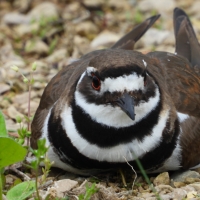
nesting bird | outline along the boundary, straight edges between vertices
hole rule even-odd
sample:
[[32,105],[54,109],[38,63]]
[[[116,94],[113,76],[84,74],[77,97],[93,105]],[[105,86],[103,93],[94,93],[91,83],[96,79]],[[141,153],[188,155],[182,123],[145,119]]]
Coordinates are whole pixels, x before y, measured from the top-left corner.
[[186,169],[196,167],[200,164],[200,74],[200,47],[190,21],[188,17],[182,9],[174,8],[174,25],[176,44],[176,53],[160,52],[152,52],[145,54],[132,50],[134,45],[159,17],[159,15],[149,18],[137,26],[109,49],[90,52],[71,64],[65,67],[53,77],[45,89],[39,106],[36,112],[32,125],[31,146],[36,149],[38,138],[45,138],[49,146],[48,157],[53,161],[55,166],[77,174],[90,174],[108,170],[128,167],[127,162],[137,169],[136,159],[139,159],[144,169],[148,172],[159,172],[169,170]]

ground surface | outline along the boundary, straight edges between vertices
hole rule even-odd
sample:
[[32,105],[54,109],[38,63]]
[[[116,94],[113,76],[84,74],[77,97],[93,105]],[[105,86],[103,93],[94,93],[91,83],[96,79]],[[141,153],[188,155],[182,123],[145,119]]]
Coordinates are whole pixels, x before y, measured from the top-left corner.
[[[85,0],[81,1],[59,0],[44,1],[40,0],[16,0],[4,1],[0,0],[0,108],[5,115],[7,128],[10,135],[17,137],[17,129],[19,126],[15,120],[16,116],[22,116],[27,113],[28,98],[27,87],[22,80],[22,76],[9,68],[13,65],[17,65],[20,69],[20,72],[29,77],[32,63],[37,61],[37,69],[34,73],[35,83],[32,90],[31,101],[31,115],[33,115],[39,103],[41,95],[45,86],[54,75],[63,67],[87,52],[97,49],[109,47],[122,36],[130,30],[136,25],[152,15],[160,13],[161,17],[155,24],[136,45],[136,50],[144,52],[158,50],[174,52],[173,17],[173,9],[178,6],[182,8],[188,13],[195,28],[198,38],[200,38],[200,2],[197,0],[161,0],[157,1],[153,0],[124,0],[120,1],[110,0]],[[86,182],[95,182],[99,190],[91,199],[146,199],[150,200],[157,199],[156,195],[148,185],[147,185],[139,174],[132,191],[132,186],[135,176],[134,172],[125,175],[126,177],[128,186],[124,188],[119,174],[104,176],[87,178],[59,172],[56,179],[65,179],[60,184],[65,186],[58,192],[55,186],[50,189],[51,195],[61,197],[65,195],[75,199],[79,194],[84,193]],[[200,191],[200,176],[198,172],[190,171],[173,175],[166,173],[159,175],[149,176],[158,193],[162,199],[199,199]],[[18,176],[14,173],[6,171],[6,187],[9,188]],[[43,189],[41,192],[45,193],[47,189]]]

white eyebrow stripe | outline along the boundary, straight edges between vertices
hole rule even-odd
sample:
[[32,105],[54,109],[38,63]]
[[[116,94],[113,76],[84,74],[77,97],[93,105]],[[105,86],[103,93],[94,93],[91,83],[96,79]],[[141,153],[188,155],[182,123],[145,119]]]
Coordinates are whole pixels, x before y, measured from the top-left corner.
[[81,82],[86,73],[85,71],[81,76],[79,80],[77,85]]
[[115,78],[106,78],[101,84],[101,88],[100,93],[104,93],[104,92],[108,91],[112,93],[112,92],[121,91],[126,91],[143,90],[144,88],[144,79],[140,74],[139,76],[135,73],[133,73],[129,75],[125,75]]

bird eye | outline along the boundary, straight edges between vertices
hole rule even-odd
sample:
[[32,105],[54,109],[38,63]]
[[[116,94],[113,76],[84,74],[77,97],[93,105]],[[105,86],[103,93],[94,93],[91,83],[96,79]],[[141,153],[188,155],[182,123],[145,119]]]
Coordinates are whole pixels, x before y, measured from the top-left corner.
[[97,78],[94,74],[92,77],[92,87],[96,90],[100,90],[101,83],[99,79],[100,78]]

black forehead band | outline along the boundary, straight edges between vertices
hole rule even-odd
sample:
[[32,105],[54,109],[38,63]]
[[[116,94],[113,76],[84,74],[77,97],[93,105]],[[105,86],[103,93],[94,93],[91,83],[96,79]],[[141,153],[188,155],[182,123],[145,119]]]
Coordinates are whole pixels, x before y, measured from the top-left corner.
[[129,66],[124,66],[114,67],[110,66],[109,68],[105,68],[99,72],[98,73],[99,78],[102,80],[104,80],[106,78],[115,78],[125,75],[129,75],[133,73],[136,73],[138,76],[143,74],[143,73],[145,69],[142,68],[137,65],[127,65]]

